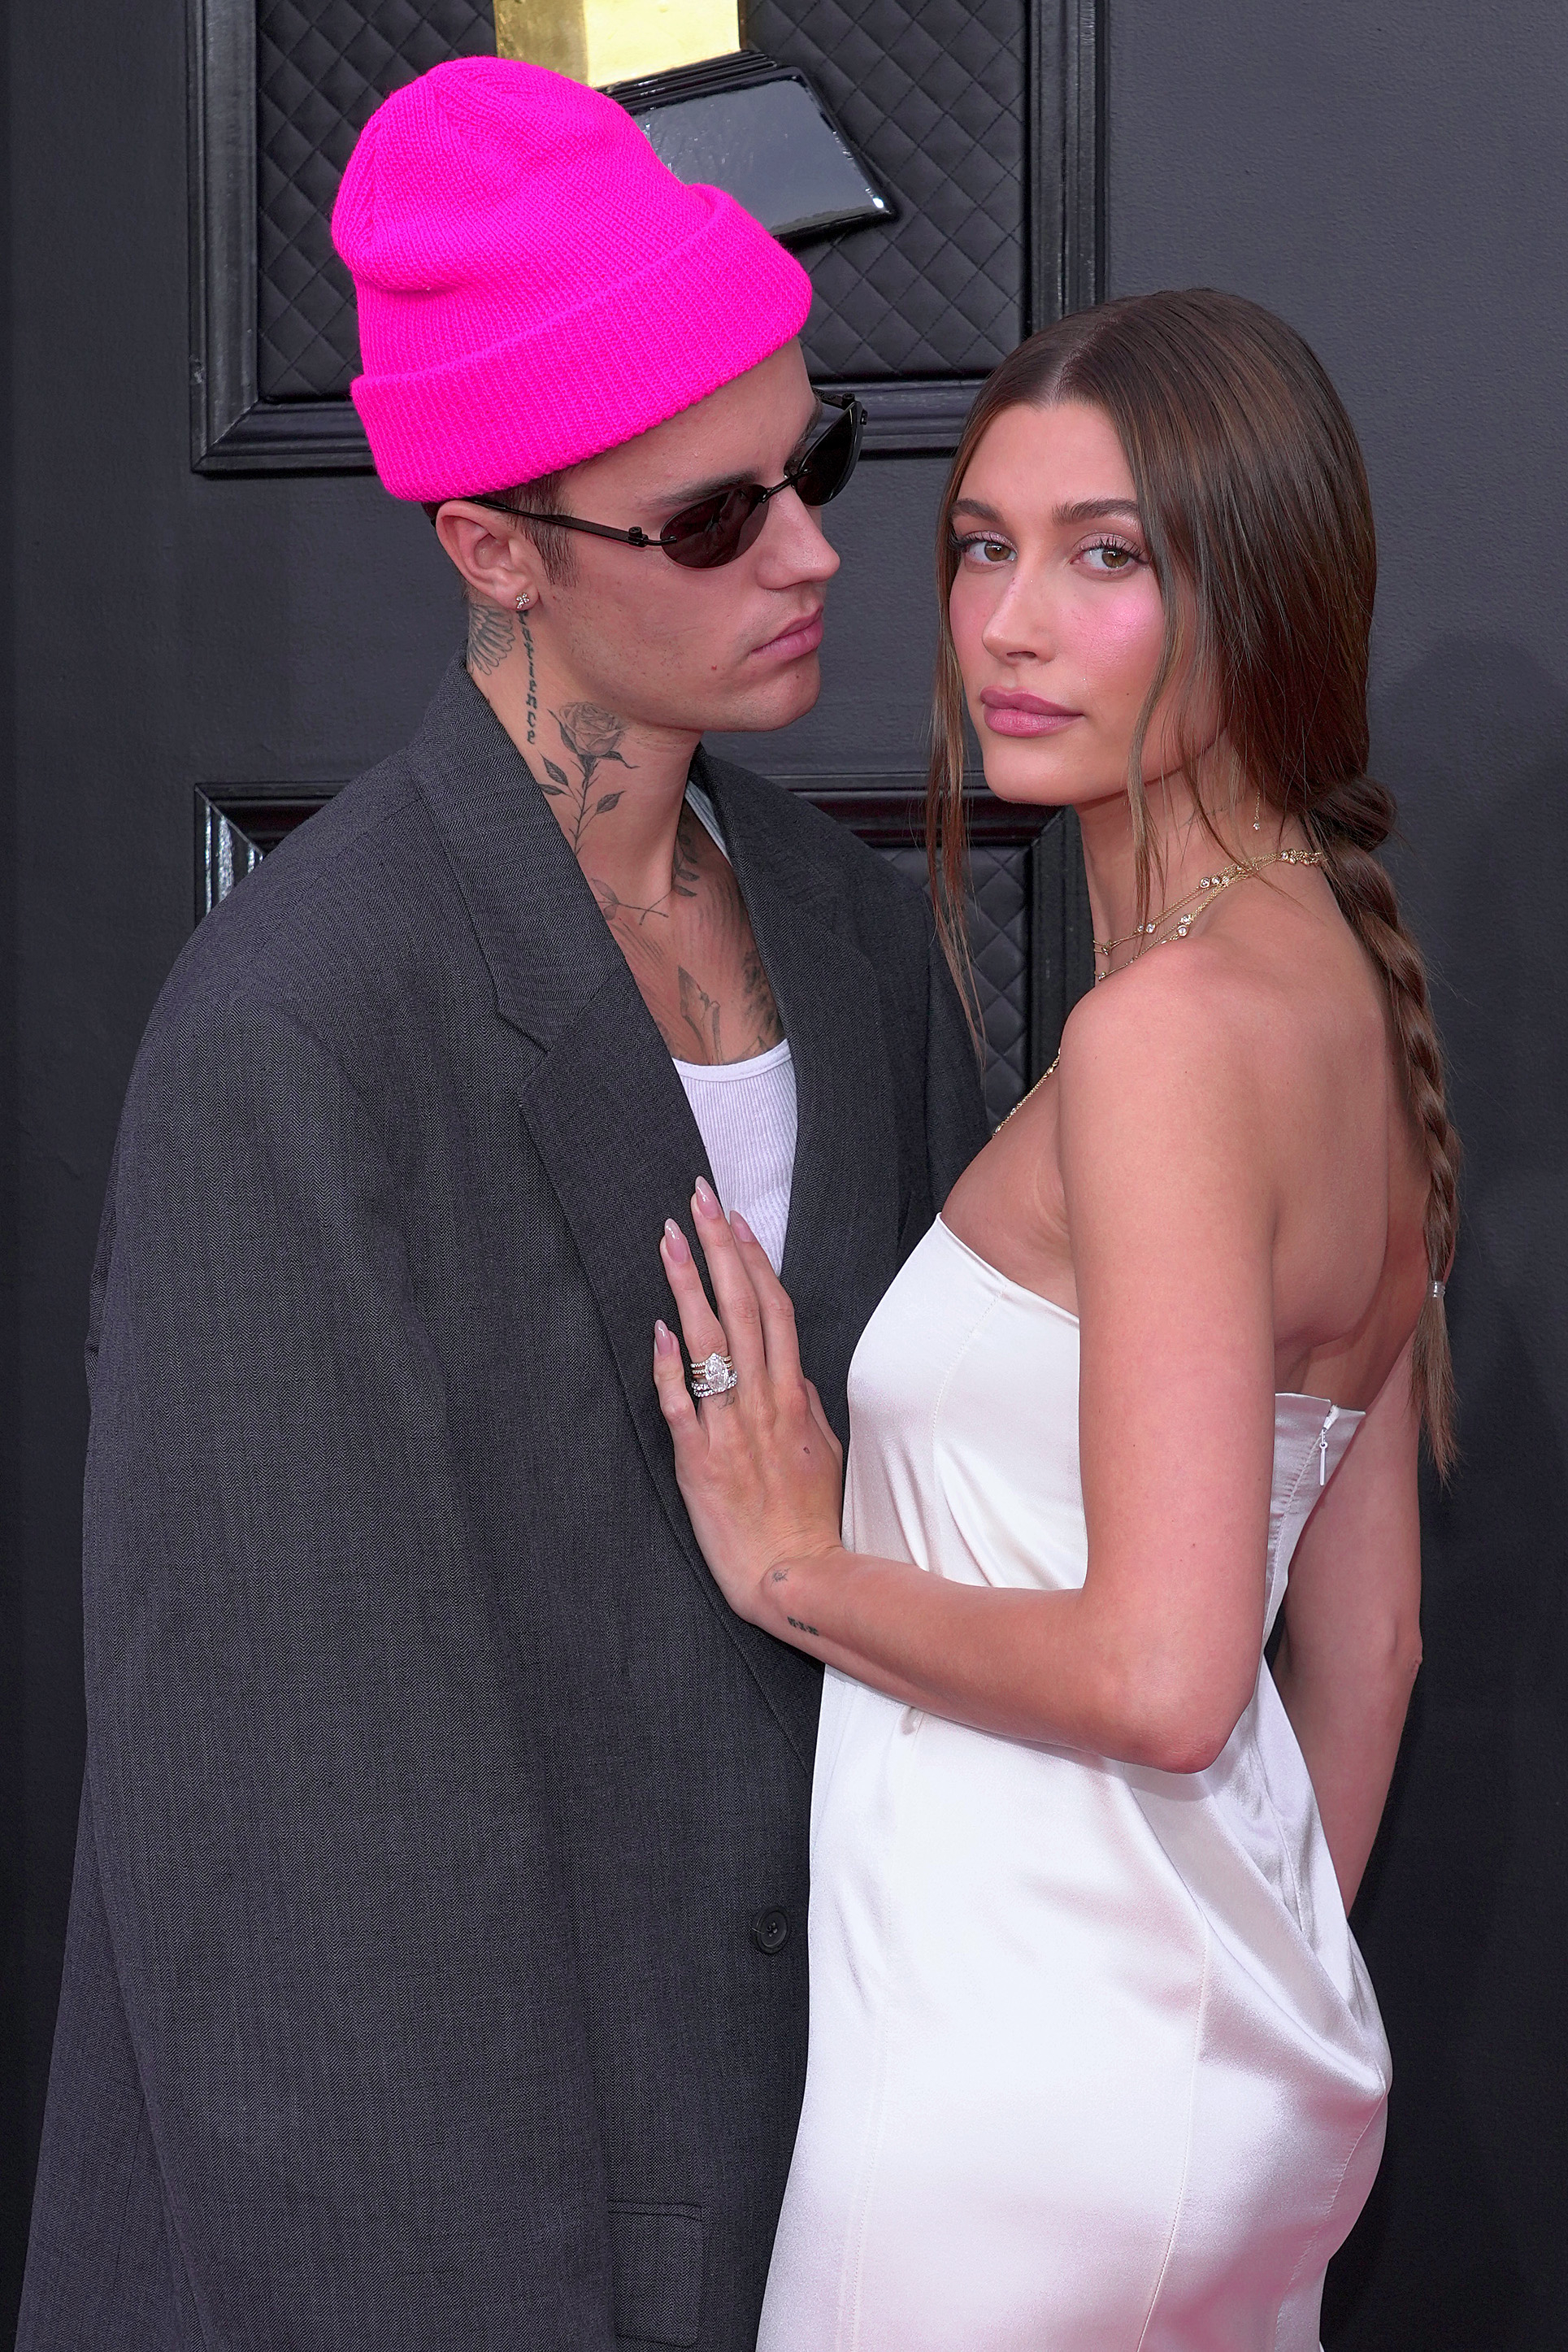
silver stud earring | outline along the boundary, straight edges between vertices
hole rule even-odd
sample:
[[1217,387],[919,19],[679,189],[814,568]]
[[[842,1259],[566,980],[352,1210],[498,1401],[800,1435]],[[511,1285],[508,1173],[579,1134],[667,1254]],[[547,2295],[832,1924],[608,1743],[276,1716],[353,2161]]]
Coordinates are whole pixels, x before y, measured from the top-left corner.
[[516,597],[516,609],[519,615],[525,614],[529,608],[532,600],[529,593],[524,592]]

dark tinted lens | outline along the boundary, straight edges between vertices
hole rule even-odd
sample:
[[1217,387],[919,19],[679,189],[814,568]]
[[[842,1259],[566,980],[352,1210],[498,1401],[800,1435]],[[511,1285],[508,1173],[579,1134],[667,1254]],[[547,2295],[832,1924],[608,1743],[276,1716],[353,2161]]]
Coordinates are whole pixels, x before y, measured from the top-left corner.
[[730,562],[758,534],[755,528],[747,531],[747,523],[759,524],[764,509],[764,493],[758,485],[738,485],[679,511],[660,531],[660,544],[673,560],[687,568],[709,568]]
[[803,503],[818,508],[831,501],[841,490],[852,472],[858,452],[859,417],[853,408],[845,411],[808,453],[795,479],[795,488]]

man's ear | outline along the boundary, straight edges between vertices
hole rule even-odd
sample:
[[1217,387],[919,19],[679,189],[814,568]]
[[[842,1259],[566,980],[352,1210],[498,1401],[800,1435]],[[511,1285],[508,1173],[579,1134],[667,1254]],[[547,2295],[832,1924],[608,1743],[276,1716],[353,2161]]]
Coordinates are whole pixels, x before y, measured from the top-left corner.
[[471,593],[508,611],[515,609],[519,596],[526,595],[530,604],[538,604],[545,578],[538,550],[521,521],[508,530],[499,511],[458,499],[443,503],[435,519],[435,529],[440,542]]

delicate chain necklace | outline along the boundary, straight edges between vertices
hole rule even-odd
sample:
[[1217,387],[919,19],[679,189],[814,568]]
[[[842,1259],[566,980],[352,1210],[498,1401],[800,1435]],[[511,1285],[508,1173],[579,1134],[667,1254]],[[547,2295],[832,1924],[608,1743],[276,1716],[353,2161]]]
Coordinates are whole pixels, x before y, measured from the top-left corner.
[[[1193,890],[1127,935],[1107,941],[1093,940],[1093,952],[1106,961],[1121,947],[1139,939],[1164,944],[1186,938],[1192,925],[1225,889],[1274,863],[1321,866],[1326,862],[1323,851],[1284,848],[1249,859],[1239,860],[1201,878]],[[1158,936],[1167,922],[1174,926],[1163,939]],[[1108,970],[1097,981],[1110,976]]]
[[[1108,942],[1092,941],[1095,956],[1105,958],[1107,971],[1094,975],[1096,986],[1109,976],[1109,958],[1119,948],[1135,940],[1155,940],[1163,925],[1170,921],[1174,927],[1156,943],[1166,944],[1186,937],[1193,923],[1213,904],[1215,898],[1236,882],[1276,863],[1321,867],[1328,862],[1322,851],[1285,848],[1251,859],[1239,861],[1201,878],[1195,889],[1131,933]],[[998,1133],[1031,1099],[1034,1093],[1056,1072],[1060,1060],[1060,1051],[1050,1066],[998,1124]]]

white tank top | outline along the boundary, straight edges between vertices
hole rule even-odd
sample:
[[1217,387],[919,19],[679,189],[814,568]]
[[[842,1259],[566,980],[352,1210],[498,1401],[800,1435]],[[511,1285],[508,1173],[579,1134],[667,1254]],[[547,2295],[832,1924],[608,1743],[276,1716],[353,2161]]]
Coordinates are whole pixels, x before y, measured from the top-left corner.
[[[788,1222],[798,1126],[797,1089],[788,1039],[758,1056],[729,1064],[695,1065],[673,1057],[708,1157],[717,1193],[727,1213],[738,1210],[754,1231],[776,1272],[780,1270]],[[697,784],[687,784],[686,801],[725,856],[728,853],[711,799]]]

